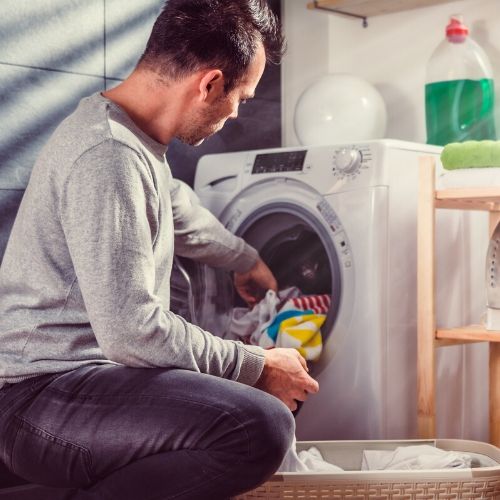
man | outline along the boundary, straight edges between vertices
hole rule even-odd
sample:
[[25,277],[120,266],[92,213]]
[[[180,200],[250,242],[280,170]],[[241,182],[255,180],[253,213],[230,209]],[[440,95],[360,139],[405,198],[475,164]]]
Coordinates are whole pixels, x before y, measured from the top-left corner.
[[12,231],[0,273],[0,457],[13,472],[32,482],[68,489],[66,499],[223,499],[260,485],[277,469],[294,436],[292,410],[319,386],[307,373],[305,361],[294,349],[265,350],[216,337],[169,312],[169,281],[174,251],[179,254],[234,271],[237,289],[250,304],[258,300],[256,289],[276,288],[276,281],[255,250],[225,230],[206,210],[192,203],[183,186],[172,178],[163,153],[174,136],[194,146],[221,129],[227,119],[236,117],[239,105],[253,96],[267,59],[276,61],[282,53],[282,41],[275,18],[263,0],[169,0],[157,20],[141,60],[129,78],[110,91],[83,99],[75,112],[59,126],[38,158]]

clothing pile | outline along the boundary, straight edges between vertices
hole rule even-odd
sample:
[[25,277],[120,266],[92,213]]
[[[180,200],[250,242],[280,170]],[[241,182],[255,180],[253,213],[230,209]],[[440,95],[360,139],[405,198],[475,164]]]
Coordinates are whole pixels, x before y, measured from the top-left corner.
[[[400,446],[394,450],[363,450],[361,471],[390,470],[425,470],[448,469],[460,469],[476,467],[481,465],[476,458],[468,454],[451,451],[447,451],[428,445]],[[296,440],[294,440],[277,472],[336,472],[343,471],[343,469],[326,461],[315,446],[297,453],[296,448]]]
[[276,293],[272,290],[268,290],[264,299],[252,309],[241,307],[233,309],[230,327],[231,334],[247,343],[260,346],[267,349],[274,347],[287,347],[296,348],[306,360],[318,360],[322,350],[322,338],[320,328],[326,320],[326,316],[331,304],[331,300],[329,294],[313,295],[302,295],[299,289],[291,286]]
[[297,452],[296,447],[296,438],[294,437],[290,448],[284,458],[282,463],[276,472],[284,472],[338,472],[343,471],[343,469],[335,465],[325,461],[320,451],[314,446],[302,451]]
[[361,470],[415,470],[438,469],[446,469],[450,468],[459,469],[468,468],[472,467],[472,457],[468,454],[452,451],[445,451],[429,445],[400,446],[394,450],[364,450]]

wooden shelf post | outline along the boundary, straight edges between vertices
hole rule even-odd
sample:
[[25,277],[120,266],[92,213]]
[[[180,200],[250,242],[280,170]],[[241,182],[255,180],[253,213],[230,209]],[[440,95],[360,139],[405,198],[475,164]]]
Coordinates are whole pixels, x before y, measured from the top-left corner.
[[490,433],[490,442],[500,447],[500,343],[494,342],[496,343],[490,343],[489,347],[490,351],[489,356],[489,401],[490,413],[489,417]]
[[[496,342],[490,342],[489,347],[489,400],[490,414],[489,418],[490,434],[490,442],[500,447],[500,343]],[[495,229],[500,220],[500,211],[490,211],[489,216],[489,235],[492,236]]]
[[435,184],[434,161],[432,157],[421,157],[419,161],[419,186],[417,236],[417,290],[418,310],[417,325],[418,339],[417,360],[418,430],[420,438],[436,438],[435,409],[436,398],[435,351],[434,341],[436,328],[435,297],[435,263],[434,254],[435,232],[434,201]]

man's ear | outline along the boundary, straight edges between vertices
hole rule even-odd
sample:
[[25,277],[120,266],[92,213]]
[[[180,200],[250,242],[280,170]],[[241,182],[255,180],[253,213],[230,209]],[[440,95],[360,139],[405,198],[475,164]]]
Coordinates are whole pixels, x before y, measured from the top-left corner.
[[213,69],[215,70],[210,70],[203,73],[199,82],[199,95],[201,100],[208,103],[212,102],[224,92],[224,79],[222,71],[217,69]]

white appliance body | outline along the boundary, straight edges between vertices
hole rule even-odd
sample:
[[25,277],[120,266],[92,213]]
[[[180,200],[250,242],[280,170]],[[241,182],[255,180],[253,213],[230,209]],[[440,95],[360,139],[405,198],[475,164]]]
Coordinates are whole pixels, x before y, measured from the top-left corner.
[[[204,156],[198,164],[194,189],[201,201],[233,232],[245,238],[261,252],[266,252],[266,246],[279,232],[291,240],[305,227],[315,234],[327,257],[327,277],[332,300],[332,309],[323,328],[323,351],[319,362],[309,364],[320,385],[320,392],[306,400],[296,417],[298,440],[332,439],[395,439],[416,437],[416,328],[417,314],[416,291],[416,241],[418,174],[418,157],[432,154],[438,161],[441,148],[393,140],[380,140],[353,144],[263,150]],[[462,282],[460,261],[466,254],[460,250],[463,240],[463,214],[446,210],[438,213],[437,228],[439,234],[438,259],[443,265],[439,275],[452,271],[451,286]],[[461,370],[462,352],[452,351],[448,358],[441,356],[440,363],[455,382],[452,388],[456,427],[450,433],[459,435],[462,392],[460,380],[455,375]],[[438,299],[445,309],[446,320],[461,315],[462,299],[440,293],[438,288]],[[213,294],[219,294],[216,284]]]

